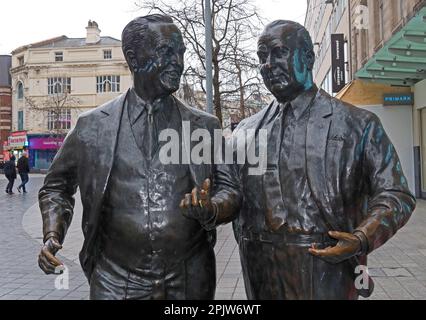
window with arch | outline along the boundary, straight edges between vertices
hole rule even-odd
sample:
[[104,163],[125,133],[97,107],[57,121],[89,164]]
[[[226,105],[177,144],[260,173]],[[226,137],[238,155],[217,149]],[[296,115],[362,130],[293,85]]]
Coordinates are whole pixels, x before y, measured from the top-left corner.
[[51,78],[48,78],[48,94],[50,95],[67,93],[71,93],[71,78],[67,77],[55,77]]
[[112,92],[119,92],[120,90],[120,76],[116,76],[113,75],[109,76],[97,76],[97,93]]
[[17,99],[22,100],[24,97],[24,89],[23,84],[20,80],[17,85]]
[[71,109],[67,108],[63,109],[51,110],[48,113],[48,130],[61,130],[70,129],[71,127]]

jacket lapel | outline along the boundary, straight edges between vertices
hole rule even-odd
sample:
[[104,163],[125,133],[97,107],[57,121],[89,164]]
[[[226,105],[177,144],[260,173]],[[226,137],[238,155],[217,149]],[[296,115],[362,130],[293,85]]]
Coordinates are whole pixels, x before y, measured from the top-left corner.
[[85,226],[83,227],[86,231],[85,240],[81,254],[81,262],[86,275],[90,282],[90,276],[94,266],[95,257],[92,251],[95,247],[100,214],[105,193],[111,172],[116,148],[123,109],[128,91],[106,105],[100,112],[100,120],[97,129],[97,140],[95,153],[96,163],[93,169],[94,171],[92,175],[93,179],[92,185],[93,193],[90,212],[83,216]]
[[95,177],[96,177],[96,182],[95,187],[97,191],[97,197],[94,198],[102,201],[110,176],[113,164],[116,147],[117,146],[118,136],[121,120],[128,91],[115,100],[106,108],[101,111],[102,117],[98,127],[97,142],[97,154],[98,160]]
[[306,142],[307,175],[313,195],[330,228],[334,230],[339,230],[336,220],[333,214],[327,182],[326,171],[326,160],[327,144],[332,118],[332,100],[320,89],[311,108],[307,131]]

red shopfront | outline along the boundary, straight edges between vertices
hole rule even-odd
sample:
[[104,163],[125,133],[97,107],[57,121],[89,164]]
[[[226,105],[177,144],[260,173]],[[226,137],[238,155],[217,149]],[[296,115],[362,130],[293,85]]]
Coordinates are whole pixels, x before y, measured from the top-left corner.
[[3,155],[6,162],[9,159],[12,154],[14,155],[16,159],[19,159],[28,147],[27,131],[18,131],[16,132],[12,132],[8,138],[7,144],[6,141],[3,146]]

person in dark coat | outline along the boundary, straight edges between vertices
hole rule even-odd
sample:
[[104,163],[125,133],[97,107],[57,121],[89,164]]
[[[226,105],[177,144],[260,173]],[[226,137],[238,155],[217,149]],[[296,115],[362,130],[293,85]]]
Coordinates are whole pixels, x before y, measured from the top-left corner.
[[25,193],[27,193],[25,185],[28,183],[29,179],[29,173],[30,171],[28,158],[27,153],[24,153],[19,159],[17,165],[18,171],[21,179],[21,183],[18,187],[17,189],[21,194],[21,190]]
[[16,159],[15,156],[12,156],[9,161],[6,162],[4,168],[4,173],[7,179],[8,179],[8,183],[6,189],[6,193],[11,194],[13,194],[12,190],[14,183],[15,180],[17,176],[16,173],[16,168],[15,163]]

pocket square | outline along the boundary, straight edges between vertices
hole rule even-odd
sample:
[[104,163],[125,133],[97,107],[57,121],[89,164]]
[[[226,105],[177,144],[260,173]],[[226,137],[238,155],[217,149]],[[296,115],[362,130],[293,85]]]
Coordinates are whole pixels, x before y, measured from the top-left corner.
[[345,141],[345,137],[340,135],[334,135],[332,136],[331,136],[327,139],[330,141]]

